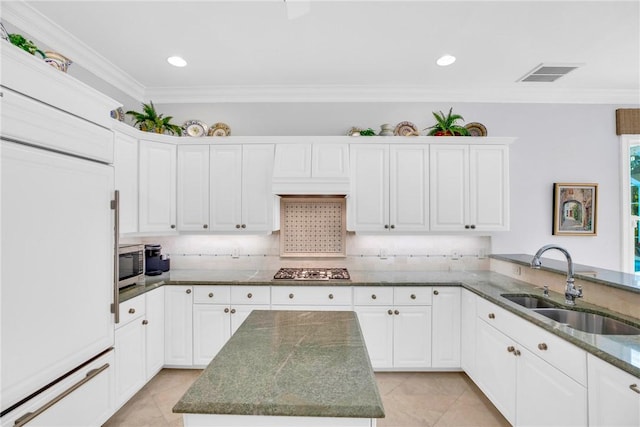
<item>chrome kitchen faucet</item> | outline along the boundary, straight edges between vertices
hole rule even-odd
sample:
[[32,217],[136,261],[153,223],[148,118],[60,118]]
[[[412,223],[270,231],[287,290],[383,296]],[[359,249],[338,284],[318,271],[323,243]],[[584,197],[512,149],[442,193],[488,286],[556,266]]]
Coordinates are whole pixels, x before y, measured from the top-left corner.
[[581,285],[577,289],[574,285],[574,271],[572,259],[568,251],[562,247],[550,244],[542,247],[535,254],[531,262],[531,268],[540,269],[542,263],[540,258],[545,251],[552,249],[557,249],[565,255],[567,262],[567,276],[565,292],[565,303],[568,305],[576,305],[575,299],[583,296]]

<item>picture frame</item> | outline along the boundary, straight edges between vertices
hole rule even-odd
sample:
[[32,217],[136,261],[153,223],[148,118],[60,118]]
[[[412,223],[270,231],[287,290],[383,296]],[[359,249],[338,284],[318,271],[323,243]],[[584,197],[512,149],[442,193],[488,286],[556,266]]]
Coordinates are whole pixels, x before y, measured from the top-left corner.
[[597,194],[598,184],[594,183],[554,183],[553,212],[553,235],[586,236],[597,236]]

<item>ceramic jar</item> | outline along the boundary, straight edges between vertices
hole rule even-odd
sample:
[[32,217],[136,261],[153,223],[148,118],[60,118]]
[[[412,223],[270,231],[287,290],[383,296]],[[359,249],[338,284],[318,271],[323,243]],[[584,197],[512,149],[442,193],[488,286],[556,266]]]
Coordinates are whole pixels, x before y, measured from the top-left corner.
[[394,131],[391,125],[389,124],[382,124],[381,126],[381,130],[379,134],[381,136],[392,136],[394,135]]

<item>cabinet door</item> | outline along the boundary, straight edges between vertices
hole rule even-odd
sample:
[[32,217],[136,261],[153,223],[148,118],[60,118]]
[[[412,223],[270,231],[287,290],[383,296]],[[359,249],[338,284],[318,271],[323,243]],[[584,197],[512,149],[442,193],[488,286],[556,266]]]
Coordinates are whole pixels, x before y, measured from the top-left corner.
[[142,318],[137,318],[116,330],[115,335],[116,393],[116,406],[120,407],[139,390],[143,387],[146,382],[145,359],[145,330],[142,322]]
[[469,176],[468,171],[468,145],[432,145],[430,149],[430,222],[432,231],[463,231],[468,223]]
[[357,315],[371,363],[373,369],[384,368],[393,368],[393,321],[394,319],[392,306],[356,306],[354,309]]
[[277,144],[275,147],[274,178],[311,178],[311,143],[307,144]]
[[269,310],[271,306],[267,305],[235,305],[230,309],[231,317],[231,329],[230,334],[233,335],[236,331],[246,319],[253,310]]
[[476,358],[475,354],[476,350],[476,321],[477,317],[476,302],[476,295],[464,288],[461,292],[461,368],[475,381],[476,375]]
[[627,427],[640,425],[640,378],[635,377],[592,355],[588,355],[587,359],[588,365],[588,393],[589,425],[596,427]]
[[193,308],[193,333],[194,337],[193,364],[197,366],[203,366],[208,365],[230,337],[230,332],[231,328],[230,309],[228,305],[206,304],[195,304]]
[[146,381],[150,380],[155,374],[161,370],[164,364],[164,324],[165,296],[163,287],[145,294],[146,304],[145,318],[146,322],[145,327],[146,331],[145,335],[146,345]]
[[587,426],[587,393],[586,388],[546,362],[524,348],[518,347],[520,354],[516,357],[517,361],[517,402],[516,425],[521,426],[577,426]]
[[312,151],[312,176],[316,178],[348,178],[349,174],[349,148],[348,144],[313,144]]
[[470,190],[469,195],[469,222],[478,230],[496,231],[509,229],[509,181],[508,146],[470,146],[469,153]]
[[348,228],[354,231],[382,232],[389,227],[389,147],[385,145],[362,144],[364,145],[351,145],[350,152],[351,174],[351,184],[352,190],[350,199],[348,203]]
[[390,207],[389,222],[391,230],[402,231],[428,231],[429,224],[429,147],[416,145],[395,145],[390,147],[389,189]]
[[270,144],[263,145],[243,145],[242,164],[242,220],[241,229],[251,232],[261,231],[270,232],[273,228],[273,206],[274,196],[271,189],[271,185],[273,178],[273,168],[274,146]]
[[177,211],[178,231],[204,231],[208,229],[209,217],[209,145],[182,145],[177,148]]
[[[515,347],[515,342],[479,318],[477,322],[476,351],[476,384],[510,423],[515,426],[516,394],[516,377],[517,359],[514,355]],[[509,351],[512,346],[514,351]]]
[[176,145],[143,140],[139,142],[140,155],[139,210],[140,217],[139,222],[139,231],[144,232],[165,232],[176,229]]
[[170,366],[192,366],[192,340],[192,314],[193,308],[192,287],[188,286],[174,286],[164,286],[165,292],[165,365]]
[[138,231],[138,140],[130,136],[115,131],[114,164],[115,188],[120,191],[120,233],[134,233]]
[[212,231],[234,231],[241,226],[242,190],[242,146],[237,145],[233,146],[210,146],[210,216],[209,225]]
[[461,365],[460,355],[461,337],[461,306],[460,287],[438,287],[433,289],[432,310],[433,310],[432,349],[432,367],[440,367],[459,368]]
[[394,335],[394,367],[399,368],[422,368],[431,366],[431,352],[432,308],[429,306],[399,306],[394,309]]

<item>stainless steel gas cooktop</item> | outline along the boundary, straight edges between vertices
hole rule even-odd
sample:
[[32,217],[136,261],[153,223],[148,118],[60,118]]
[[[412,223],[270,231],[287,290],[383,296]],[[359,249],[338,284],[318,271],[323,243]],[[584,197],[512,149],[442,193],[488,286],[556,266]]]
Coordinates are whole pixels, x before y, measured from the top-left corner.
[[349,280],[350,276],[346,268],[281,268],[274,276],[274,280]]

